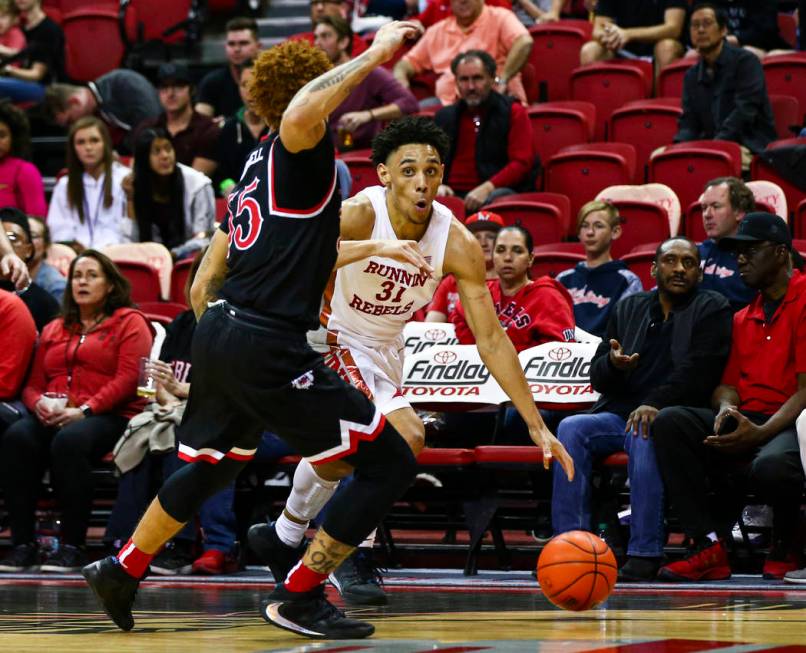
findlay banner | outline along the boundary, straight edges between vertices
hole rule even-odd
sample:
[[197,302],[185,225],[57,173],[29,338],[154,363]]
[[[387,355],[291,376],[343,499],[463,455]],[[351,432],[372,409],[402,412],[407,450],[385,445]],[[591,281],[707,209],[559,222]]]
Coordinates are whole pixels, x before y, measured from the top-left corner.
[[[475,345],[435,345],[427,347],[412,355],[406,355],[403,376],[404,382],[403,393],[412,405],[440,403],[487,405],[507,402],[508,398],[482,362]],[[590,363],[597,347],[595,343],[557,343],[544,344],[521,352],[519,357],[536,404],[592,404],[600,396],[590,388],[589,374]]]
[[458,345],[458,340],[455,334],[455,326],[451,323],[408,322],[404,327],[405,357],[407,358],[438,345]]

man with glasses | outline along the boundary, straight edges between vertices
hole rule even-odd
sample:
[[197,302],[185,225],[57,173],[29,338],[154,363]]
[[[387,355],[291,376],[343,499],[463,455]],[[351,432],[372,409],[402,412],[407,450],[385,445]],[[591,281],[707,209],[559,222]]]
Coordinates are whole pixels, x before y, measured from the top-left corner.
[[[298,33],[291,36],[288,40],[304,40],[315,45],[315,34],[313,30],[315,29],[318,21],[325,16],[337,16],[349,21],[350,9],[350,4],[342,0],[310,0],[310,7],[311,31]],[[352,33],[352,47],[349,52],[353,58],[358,56],[368,48],[368,43],[358,33]]]
[[674,142],[708,139],[735,141],[742,146],[743,167],[749,169],[751,154],[763,151],[768,143],[776,139],[776,129],[761,64],[758,58],[747,50],[733,46],[726,39],[728,30],[726,13],[712,4],[705,3],[696,5],[691,15],[690,28],[691,43],[699,55],[699,61],[687,71],[683,82],[682,105],[683,110]]
[[[806,406],[806,277],[797,269],[802,261],[793,248],[788,226],[779,216],[756,211],[745,216],[735,235],[721,239],[720,246],[736,254],[741,279],[758,293],[752,302],[734,316],[731,352],[721,382],[711,397],[711,409],[678,406],[661,410],[654,421],[655,454],[669,501],[691,543],[686,558],[661,567],[658,578],[669,581],[721,580],[730,577],[731,569],[722,535],[730,530],[741,512],[746,490],[773,507],[773,545],[762,570],[765,579],[779,579],[798,568],[802,543],[800,539],[800,509],[804,479],[794,421]],[[716,501],[707,500],[709,487],[716,495]]]
[[[18,209],[10,207],[0,208],[0,218],[5,236],[11,244],[16,255],[27,264],[33,258],[34,250],[27,216]],[[29,310],[34,320],[37,331],[41,332],[44,326],[59,314],[59,304],[49,293],[35,283],[31,283],[23,290],[17,290],[18,294]],[[8,291],[14,291],[14,285],[8,281],[1,281],[0,289]]]

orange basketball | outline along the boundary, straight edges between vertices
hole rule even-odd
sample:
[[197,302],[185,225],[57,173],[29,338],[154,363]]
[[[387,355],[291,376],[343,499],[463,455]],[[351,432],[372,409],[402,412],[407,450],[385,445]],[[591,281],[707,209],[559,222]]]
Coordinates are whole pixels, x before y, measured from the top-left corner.
[[586,531],[570,531],[554,537],[544,548],[539,557],[537,568],[537,578],[544,595],[553,603],[561,608],[572,611],[582,611],[593,607],[607,599],[615,585],[617,574],[617,563],[613,553],[605,541],[593,534]]

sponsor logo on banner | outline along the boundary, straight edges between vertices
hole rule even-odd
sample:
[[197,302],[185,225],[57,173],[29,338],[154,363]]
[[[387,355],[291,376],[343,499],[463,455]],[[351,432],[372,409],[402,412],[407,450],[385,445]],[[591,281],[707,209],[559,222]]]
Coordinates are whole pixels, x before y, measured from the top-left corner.
[[455,334],[455,326],[450,323],[436,323],[412,322],[407,324],[404,330],[405,352],[406,356],[418,354],[435,346],[455,345],[459,342]]
[[403,393],[407,398],[423,401],[453,401],[458,399],[478,403],[498,403],[502,400],[500,390],[491,378],[490,373],[481,361],[475,346],[449,346],[426,350],[407,358],[405,364]]
[[526,379],[536,400],[564,402],[574,402],[576,397],[583,397],[585,401],[596,398],[597,394],[593,390],[590,384],[590,367],[593,354],[596,348],[596,344],[568,343],[547,343],[520,353],[520,358]]

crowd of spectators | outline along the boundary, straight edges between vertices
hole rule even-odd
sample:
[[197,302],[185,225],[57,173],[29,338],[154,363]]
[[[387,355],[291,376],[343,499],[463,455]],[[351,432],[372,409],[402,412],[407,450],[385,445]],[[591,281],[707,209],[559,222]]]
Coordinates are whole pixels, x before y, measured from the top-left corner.
[[[760,60],[787,49],[777,30],[777,2],[719,0],[694,6],[684,0],[489,0],[430,0],[382,4],[389,17],[419,20],[425,33],[390,69],[377,68],[331,116],[330,133],[339,150],[366,149],[386,122],[416,111],[428,111],[451,138],[440,196],[459,196],[486,257],[488,287],[500,321],[518,351],[546,342],[573,342],[577,327],[602,338],[591,365],[591,383],[602,397],[586,414],[556,415],[557,434],[577,463],[572,484],[555,469],[552,506],[554,532],[591,527],[592,462],[615,451],[628,451],[632,520],[623,578],[631,580],[721,578],[731,573],[724,542],[739,505],[711,515],[700,500],[708,488],[751,490],[775,509],[773,545],[763,573],[777,579],[800,566],[799,504],[804,480],[794,422],[806,404],[803,392],[801,273],[786,223],[756,210],[752,193],[740,178],[711,179],[700,197],[706,241],[671,238],[658,246],[651,271],[657,288],[649,289],[610,251],[626,226],[613,203],[590,199],[575,218],[585,260],[554,278],[531,278],[533,235],[495,213],[495,199],[534,189],[540,171],[521,77],[533,43],[527,26],[576,17],[592,19],[592,38],[580,51],[580,64],[634,58],[652,59],[656,73],[680,57],[697,58],[684,77],[677,141],[726,139],[741,144],[745,166],[777,136]],[[198,80],[182,62],[163,62],[150,78],[130,68],[113,70],[84,85],[70,82],[63,68],[64,34],[36,0],[0,0],[0,256],[0,332],[4,333],[0,359],[0,475],[13,546],[0,571],[20,571],[40,566],[35,529],[36,498],[46,468],[62,512],[61,545],[44,560],[42,571],[74,571],[87,562],[85,544],[93,490],[91,468],[139,423],[177,423],[190,388],[190,346],[195,320],[189,310],[175,318],[150,373],[160,380],[155,404],[148,406],[136,394],[139,358],[150,356],[153,327],[131,300],[129,282],[101,250],[114,244],[161,242],[177,260],[200,255],[219,219],[215,200],[232,190],[254,145],[269,132],[250,101],[251,65],[261,48],[257,22],[235,17],[225,27],[224,64]],[[195,527],[186,528],[151,566],[157,574],[233,570],[232,487],[206,503],[199,518],[207,538],[203,555],[195,560]],[[311,31],[291,36],[323,50],[333,65],[344,64],[367,48],[374,3],[315,0],[310,3]],[[127,538],[153,487],[153,465],[165,476],[181,465],[173,455],[122,468],[121,493],[106,535],[110,544]],[[31,157],[30,110],[65,128],[64,168],[49,194]],[[460,343],[473,343],[454,280],[446,277],[427,312],[428,322],[452,322]],[[664,565],[666,499],[692,545],[685,560]],[[75,254],[65,275],[45,260],[52,242],[68,245]],[[434,96],[418,100],[411,92],[414,83],[432,76]]]

